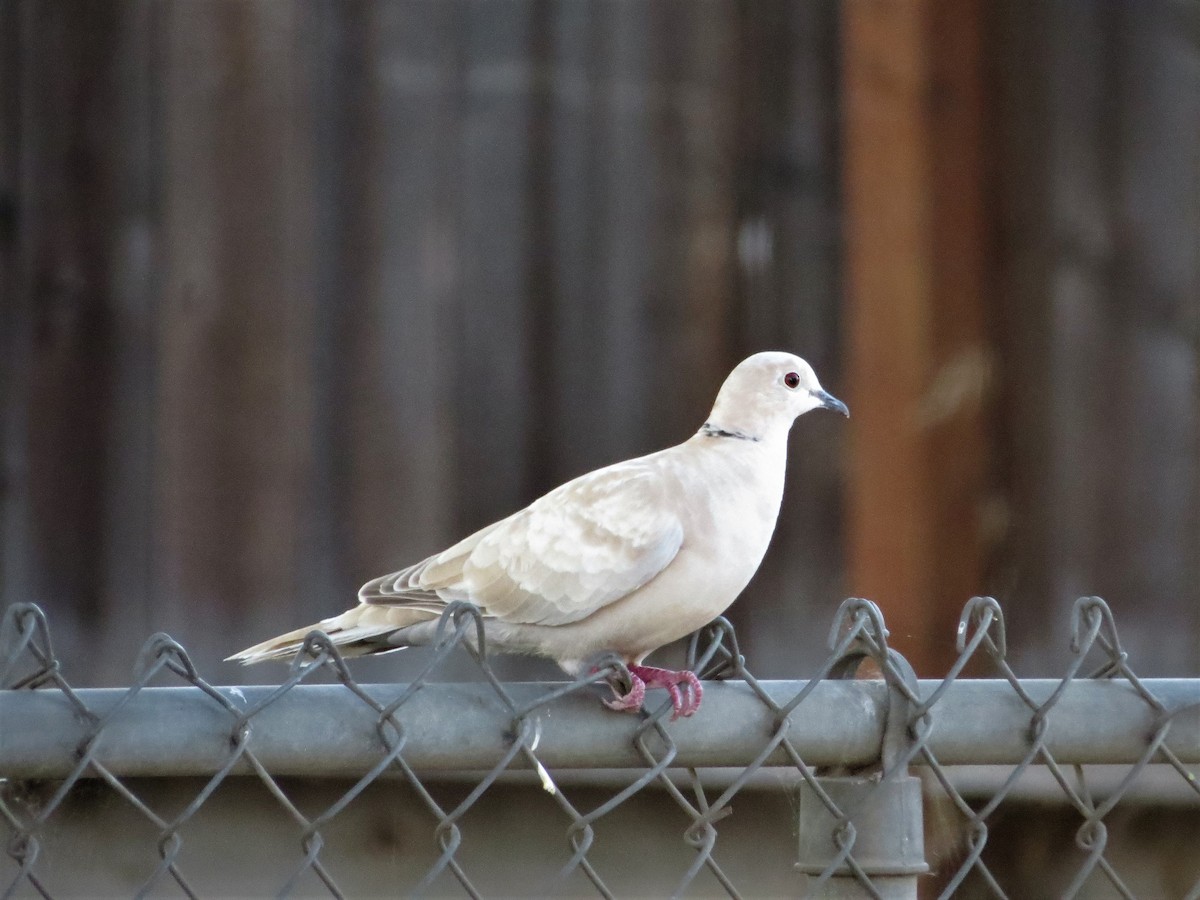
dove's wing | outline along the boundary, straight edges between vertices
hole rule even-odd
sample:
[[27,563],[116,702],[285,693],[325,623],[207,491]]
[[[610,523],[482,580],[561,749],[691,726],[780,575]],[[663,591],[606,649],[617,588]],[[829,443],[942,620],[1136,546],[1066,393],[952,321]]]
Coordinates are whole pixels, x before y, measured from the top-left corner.
[[476,533],[446,551],[399,572],[369,582],[360,592],[360,601],[371,604],[399,604],[436,611],[447,601],[463,598],[483,607],[486,614],[511,623],[560,625],[578,621],[646,584],[670,563],[682,545],[683,531],[662,472],[648,457],[604,468],[569,482],[514,515]]

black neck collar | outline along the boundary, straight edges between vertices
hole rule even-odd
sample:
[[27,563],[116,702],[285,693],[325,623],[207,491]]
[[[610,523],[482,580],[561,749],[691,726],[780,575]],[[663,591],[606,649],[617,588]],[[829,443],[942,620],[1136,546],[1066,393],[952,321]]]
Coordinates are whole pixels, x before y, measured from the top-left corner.
[[700,433],[707,437],[720,438],[730,438],[755,442],[759,442],[760,438],[741,431],[724,429],[707,422],[700,428]]

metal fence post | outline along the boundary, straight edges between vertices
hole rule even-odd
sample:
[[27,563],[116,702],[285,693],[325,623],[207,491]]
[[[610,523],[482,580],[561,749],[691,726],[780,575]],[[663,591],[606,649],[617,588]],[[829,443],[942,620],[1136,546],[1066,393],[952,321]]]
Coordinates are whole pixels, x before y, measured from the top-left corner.
[[[825,799],[806,781],[799,787],[799,852],[797,869],[807,877],[803,896],[827,900],[854,900],[877,897],[887,900],[917,900],[918,876],[929,871],[924,856],[921,780],[908,775],[881,780],[878,774],[872,777],[823,777],[816,779]],[[831,800],[841,816],[827,805]]]

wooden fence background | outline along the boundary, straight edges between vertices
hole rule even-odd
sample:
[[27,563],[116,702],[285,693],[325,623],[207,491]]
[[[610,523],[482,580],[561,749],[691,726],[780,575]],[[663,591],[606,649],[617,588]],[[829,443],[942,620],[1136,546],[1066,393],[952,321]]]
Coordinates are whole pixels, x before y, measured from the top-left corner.
[[1048,4],[999,4],[994,36],[997,248],[999,291],[993,322],[1002,358],[1003,391],[997,445],[1009,519],[994,563],[993,588],[1007,603],[1020,648],[1031,660],[1062,644],[1069,598],[1094,592],[1110,600],[1133,660],[1147,670],[1193,675],[1200,671],[1200,9],[1194,4],[1057,2]]
[[[775,543],[761,572],[732,613],[757,672],[779,676],[811,671],[836,604],[848,593],[869,593],[900,621],[925,604],[939,614],[897,632],[931,668],[953,641],[952,613],[973,592],[995,592],[1005,604],[1029,675],[1060,668],[1071,599],[1096,592],[1112,601],[1135,663],[1157,675],[1200,670],[1200,37],[1195,7],[1179,2],[1004,4],[946,24],[946,3],[922,2],[915,32],[892,32],[880,52],[846,16],[905,6],[776,0],[679,2],[221,2],[8,0],[0,5],[0,440],[0,600],[44,603],[74,679],[94,683],[126,681],[137,646],[154,630],[170,631],[216,680],[242,677],[215,661],[248,642],[343,609],[364,579],[413,560],[522,505],[574,473],[682,440],[699,425],[725,372],[750,351],[786,347],[808,357],[832,392],[849,383],[866,417],[806,416],[794,429],[787,495]],[[911,99],[935,124],[924,189],[936,213],[972,185],[971,230],[944,216],[917,250],[945,298],[927,327],[940,334],[965,318],[982,324],[973,368],[915,363],[907,402],[973,392],[981,445],[935,438],[916,492],[966,512],[938,516],[918,552],[953,596],[890,596],[886,577],[905,563],[853,532],[903,530],[913,510],[876,497],[862,470],[893,486],[910,476],[893,448],[907,438],[885,422],[892,371],[863,358],[861,334],[908,271],[863,236],[875,202],[843,203],[904,147],[870,139],[889,74],[869,54],[907,51],[910,39],[930,72]],[[845,125],[845,72],[864,74],[861,117]],[[967,457],[975,461],[963,488],[939,488],[939,471]],[[402,674],[403,654],[365,665],[365,679]],[[937,536],[970,535],[974,564]],[[968,69],[978,90],[956,93],[947,80]],[[976,124],[961,132],[936,128],[946,115]],[[962,45],[979,53],[942,67]]]

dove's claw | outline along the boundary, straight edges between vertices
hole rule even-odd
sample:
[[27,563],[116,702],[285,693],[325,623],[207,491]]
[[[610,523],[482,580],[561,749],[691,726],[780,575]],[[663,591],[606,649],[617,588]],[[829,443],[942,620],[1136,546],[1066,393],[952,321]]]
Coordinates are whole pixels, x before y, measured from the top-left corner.
[[627,693],[621,694],[614,685],[611,685],[615,699],[603,701],[607,707],[616,711],[629,711],[636,712],[641,710],[644,701],[646,686],[642,679],[635,674],[630,666],[630,677],[632,681],[631,687]]
[[681,717],[690,717],[699,709],[703,693],[701,682],[692,671],[676,671],[658,668],[641,666],[629,666],[630,676],[635,679],[635,689],[640,686],[640,696],[644,697],[645,687],[662,687],[667,690],[671,698],[673,710],[672,722]]
[[668,691],[673,707],[672,721],[692,716],[699,708],[703,694],[702,684],[696,675],[689,671],[676,671],[652,667],[630,665],[628,669],[632,683],[628,691],[622,695],[613,684],[614,699],[603,701],[608,708],[618,711],[639,711],[644,703],[647,687],[663,687]]

